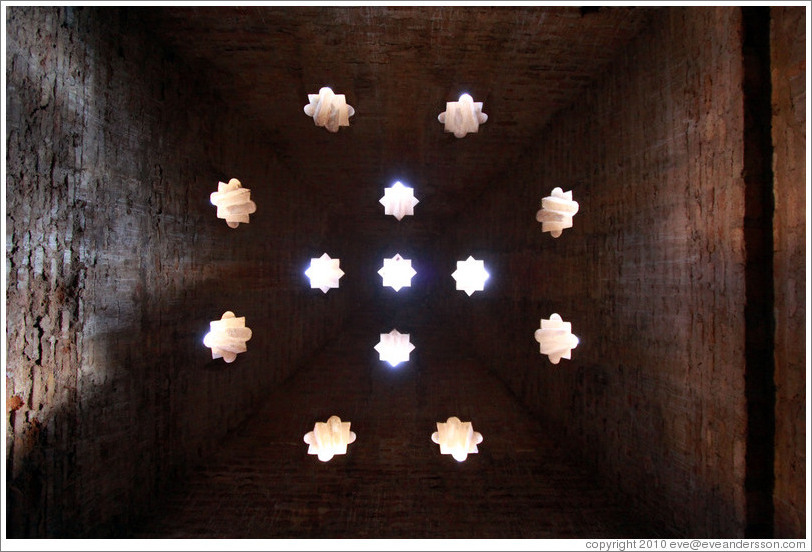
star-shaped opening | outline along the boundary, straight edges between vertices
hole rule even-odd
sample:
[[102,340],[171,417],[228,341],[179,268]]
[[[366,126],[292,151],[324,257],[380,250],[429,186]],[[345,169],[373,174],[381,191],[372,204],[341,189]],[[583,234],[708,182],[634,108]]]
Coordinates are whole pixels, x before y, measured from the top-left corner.
[[210,196],[210,202],[217,207],[216,217],[225,220],[230,228],[237,228],[240,223],[249,223],[249,215],[256,212],[256,205],[250,198],[250,190],[242,187],[241,182],[235,178],[231,178],[228,183],[218,182],[218,192],[213,192]]
[[556,187],[552,191],[550,196],[542,198],[541,204],[542,208],[537,212],[536,217],[537,221],[542,223],[542,232],[550,232],[552,237],[557,238],[562,234],[563,229],[570,228],[574,225],[572,217],[579,211],[579,204],[572,199],[572,191],[564,192],[561,187]]
[[331,259],[328,254],[324,253],[320,258],[311,258],[311,266],[305,271],[305,275],[310,279],[311,288],[316,289],[321,289],[323,293],[327,293],[329,288],[339,288],[339,280],[345,273],[339,268],[340,263],[340,259]]
[[379,354],[380,361],[388,362],[393,368],[401,363],[409,361],[410,352],[414,350],[415,346],[410,343],[410,334],[401,334],[394,328],[389,334],[380,334],[380,341],[374,348]]
[[474,102],[472,97],[468,94],[462,94],[457,102],[446,102],[446,111],[439,114],[438,119],[440,123],[444,124],[444,131],[453,133],[458,138],[462,138],[468,133],[477,133],[479,125],[485,123],[489,117],[482,112],[483,102]]
[[540,328],[535,331],[534,336],[537,342],[539,342],[540,353],[548,356],[551,363],[558,364],[561,358],[571,359],[571,352],[579,343],[579,339],[575,335],[571,333],[571,322],[564,322],[559,314],[553,313],[549,319],[541,319],[540,324]]
[[385,189],[384,196],[378,201],[385,207],[385,215],[392,215],[399,221],[405,216],[414,216],[414,206],[420,202],[414,196],[413,188],[404,185],[398,181],[389,188]]
[[313,431],[306,433],[303,441],[309,445],[308,454],[317,455],[320,461],[326,462],[332,459],[334,455],[339,455],[346,454],[348,444],[353,443],[356,439],[356,434],[350,430],[351,422],[342,422],[339,416],[332,416],[325,422],[316,422]]
[[457,261],[457,269],[452,275],[456,282],[456,289],[465,291],[470,296],[476,291],[483,291],[485,282],[490,277],[484,266],[484,261],[475,259],[470,255],[466,261]]
[[416,275],[416,271],[411,267],[411,260],[402,258],[400,254],[396,254],[392,259],[384,259],[382,268],[377,272],[382,278],[382,285],[392,287],[395,291],[399,291],[403,287],[410,287],[412,277]]
[[445,423],[437,422],[437,427],[438,431],[433,433],[431,437],[433,442],[439,444],[441,454],[450,454],[453,458],[459,462],[465,461],[468,454],[478,453],[477,445],[483,441],[483,437],[480,433],[473,431],[472,422],[461,422],[459,418],[453,416],[448,418]]
[[346,99],[344,94],[335,94],[331,88],[327,87],[322,87],[317,94],[308,94],[309,105],[304,106],[304,111],[308,116],[312,117],[316,126],[324,127],[329,131],[334,133],[338,131],[340,126],[349,126],[349,118],[355,114],[354,108],[346,103]]
[[245,317],[236,317],[232,311],[225,311],[220,320],[210,321],[210,330],[203,339],[204,346],[211,348],[212,359],[223,358],[226,363],[234,362],[238,354],[247,351],[246,342],[252,338],[252,330],[245,326]]

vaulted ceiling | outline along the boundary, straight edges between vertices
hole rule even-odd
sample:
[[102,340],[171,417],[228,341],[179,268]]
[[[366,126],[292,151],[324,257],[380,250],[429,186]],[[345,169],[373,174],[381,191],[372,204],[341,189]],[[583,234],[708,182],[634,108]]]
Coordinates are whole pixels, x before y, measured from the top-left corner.
[[[396,179],[414,187],[419,202],[414,217],[406,217],[411,239],[428,244],[485,186],[508,182],[511,165],[523,155],[532,155],[534,144],[555,112],[573,103],[645,25],[652,8],[504,7],[177,7],[142,11],[157,38],[194,70],[203,72],[218,95],[245,113],[246,123],[257,127],[283,161],[304,180],[323,187],[337,225],[365,234],[384,233],[389,223],[378,200]],[[334,134],[316,126],[303,110],[308,94],[316,94],[322,86],[329,86],[356,109],[349,126]],[[488,119],[478,132],[459,139],[444,131],[437,117],[448,101],[456,101],[464,91],[483,103]]]

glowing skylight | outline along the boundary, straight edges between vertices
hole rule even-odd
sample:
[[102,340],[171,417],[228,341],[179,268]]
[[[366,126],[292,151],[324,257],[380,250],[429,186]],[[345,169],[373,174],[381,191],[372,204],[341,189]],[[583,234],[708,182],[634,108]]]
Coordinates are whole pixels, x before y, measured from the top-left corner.
[[331,259],[328,254],[324,253],[320,258],[311,258],[311,266],[305,271],[305,275],[310,279],[311,288],[316,289],[320,289],[325,293],[331,288],[339,288],[339,279],[345,274],[339,267],[340,259]]
[[392,259],[384,259],[382,268],[377,272],[383,278],[382,285],[392,287],[395,291],[399,291],[403,287],[410,287],[412,277],[416,275],[416,271],[411,267],[411,260],[402,258],[400,254],[396,254]]
[[440,445],[440,450],[441,454],[450,454],[457,462],[462,462],[466,460],[468,454],[478,453],[477,445],[483,441],[483,437],[480,433],[473,431],[472,422],[461,422],[458,417],[453,416],[448,418],[446,423],[437,422],[437,427],[438,431],[433,433],[431,437],[432,441]]
[[485,123],[489,117],[482,112],[483,102],[474,102],[472,97],[468,94],[462,94],[457,102],[446,102],[446,111],[439,114],[438,119],[440,123],[444,124],[444,128],[445,132],[452,132],[458,138],[462,138],[468,133],[477,133],[479,125]]
[[394,328],[389,334],[380,334],[380,341],[374,348],[379,354],[380,361],[388,362],[393,368],[401,363],[409,361],[410,352],[414,350],[415,346],[410,343],[410,334],[401,334]]
[[230,228],[237,228],[240,223],[249,223],[249,215],[256,211],[256,205],[250,198],[250,190],[243,187],[238,179],[232,178],[228,183],[218,182],[218,191],[211,194],[210,199],[211,203],[217,207],[217,217],[225,220]]
[[552,237],[557,238],[562,234],[563,229],[570,228],[573,226],[572,216],[577,213],[579,209],[579,204],[572,200],[572,191],[564,192],[561,187],[556,187],[552,191],[550,196],[542,198],[541,203],[541,209],[537,212],[536,217],[537,221],[542,223],[542,232],[550,232]]
[[304,442],[309,445],[308,454],[317,455],[320,461],[326,462],[332,459],[334,455],[341,455],[346,454],[348,444],[353,443],[356,439],[356,434],[350,430],[351,422],[342,422],[339,416],[332,416],[325,422],[316,422],[313,431],[307,433],[304,437]]
[[404,185],[398,181],[389,188],[385,189],[384,197],[378,201],[385,207],[385,215],[392,215],[399,221],[405,216],[410,216],[414,215],[414,207],[419,202],[414,196],[413,188]]
[[239,353],[247,351],[246,341],[252,337],[252,331],[245,326],[245,317],[236,318],[234,312],[226,311],[219,320],[210,322],[210,332],[205,335],[203,342],[205,346],[211,348],[212,359],[223,358],[225,362],[230,363],[234,361]]
[[540,324],[541,327],[535,331],[534,336],[536,340],[540,345],[540,354],[547,355],[551,363],[558,364],[561,358],[570,359],[572,350],[579,344],[578,338],[571,333],[571,323],[563,321],[560,315],[553,313],[549,319],[541,319]]
[[470,296],[476,291],[483,291],[485,282],[490,276],[484,267],[484,261],[475,259],[470,255],[466,261],[457,261],[457,269],[452,275],[456,282],[456,290],[463,290]]
[[308,116],[312,117],[316,126],[324,127],[329,131],[334,133],[338,131],[340,126],[349,126],[349,118],[355,114],[354,108],[346,103],[346,99],[344,94],[335,94],[330,87],[322,87],[317,94],[308,94],[309,104],[304,107],[304,111]]

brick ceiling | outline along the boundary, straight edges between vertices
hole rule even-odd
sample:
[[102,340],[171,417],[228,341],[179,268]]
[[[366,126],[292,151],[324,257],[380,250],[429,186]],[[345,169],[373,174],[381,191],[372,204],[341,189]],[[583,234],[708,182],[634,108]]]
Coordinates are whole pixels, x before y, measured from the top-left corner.
[[[384,233],[391,224],[377,200],[395,179],[413,186],[419,202],[414,215],[398,223],[410,225],[411,238],[418,241],[435,240],[458,211],[487,185],[509,184],[511,165],[529,150],[555,112],[573,103],[644,25],[652,8],[504,7],[356,7],[182,7],[147,10],[146,16],[157,37],[188,65],[205,73],[216,92],[246,114],[293,173],[324,188],[335,222],[366,234]],[[322,85],[344,94],[357,113],[336,135],[318,127],[302,112],[308,95],[317,93]],[[462,92],[469,92],[489,117],[478,133],[459,139],[446,132],[436,118],[448,101],[456,101]]]

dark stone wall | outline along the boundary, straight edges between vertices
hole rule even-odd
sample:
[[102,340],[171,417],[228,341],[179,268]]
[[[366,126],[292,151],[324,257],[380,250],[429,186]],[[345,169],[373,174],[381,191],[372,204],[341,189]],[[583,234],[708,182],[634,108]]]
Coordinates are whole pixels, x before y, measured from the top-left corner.
[[[459,337],[586,462],[638,512],[675,534],[700,537],[742,537],[746,526],[745,467],[746,442],[744,289],[745,284],[741,11],[734,8],[663,9],[619,59],[574,105],[560,113],[527,149],[523,161],[464,209],[445,246],[462,260],[470,254],[483,259],[492,274],[487,293],[447,298],[446,309],[467,314],[457,319]],[[581,340],[570,359],[553,366],[540,352],[533,336],[540,320],[558,312]],[[534,213],[555,186],[572,191],[580,207],[572,228],[557,239],[543,233]]]
[[774,198],[775,208],[774,214],[775,340],[775,442],[774,533],[777,538],[804,538],[806,525],[805,516],[806,463],[805,448],[807,414],[805,410],[806,367],[805,340],[806,307],[807,303],[805,222],[807,201],[805,165],[806,155],[806,54],[805,16],[803,8],[773,6],[771,12],[772,125]]
[[[237,427],[274,388],[329,339],[350,306],[362,300],[364,292],[350,281],[339,294],[311,290],[303,273],[311,257],[328,250],[327,218],[318,210],[318,193],[275,154],[273,144],[230,104],[209,92],[208,75],[186,69],[150,39],[149,29],[130,11],[116,9],[9,7],[7,13],[7,260],[6,457],[9,537],[76,536],[116,536],[136,515],[153,507],[160,493],[219,445],[218,439]],[[254,335],[233,365],[214,359],[201,342],[211,322],[228,310],[245,317]],[[249,224],[230,230],[208,200],[219,180],[240,179],[258,206]]]

